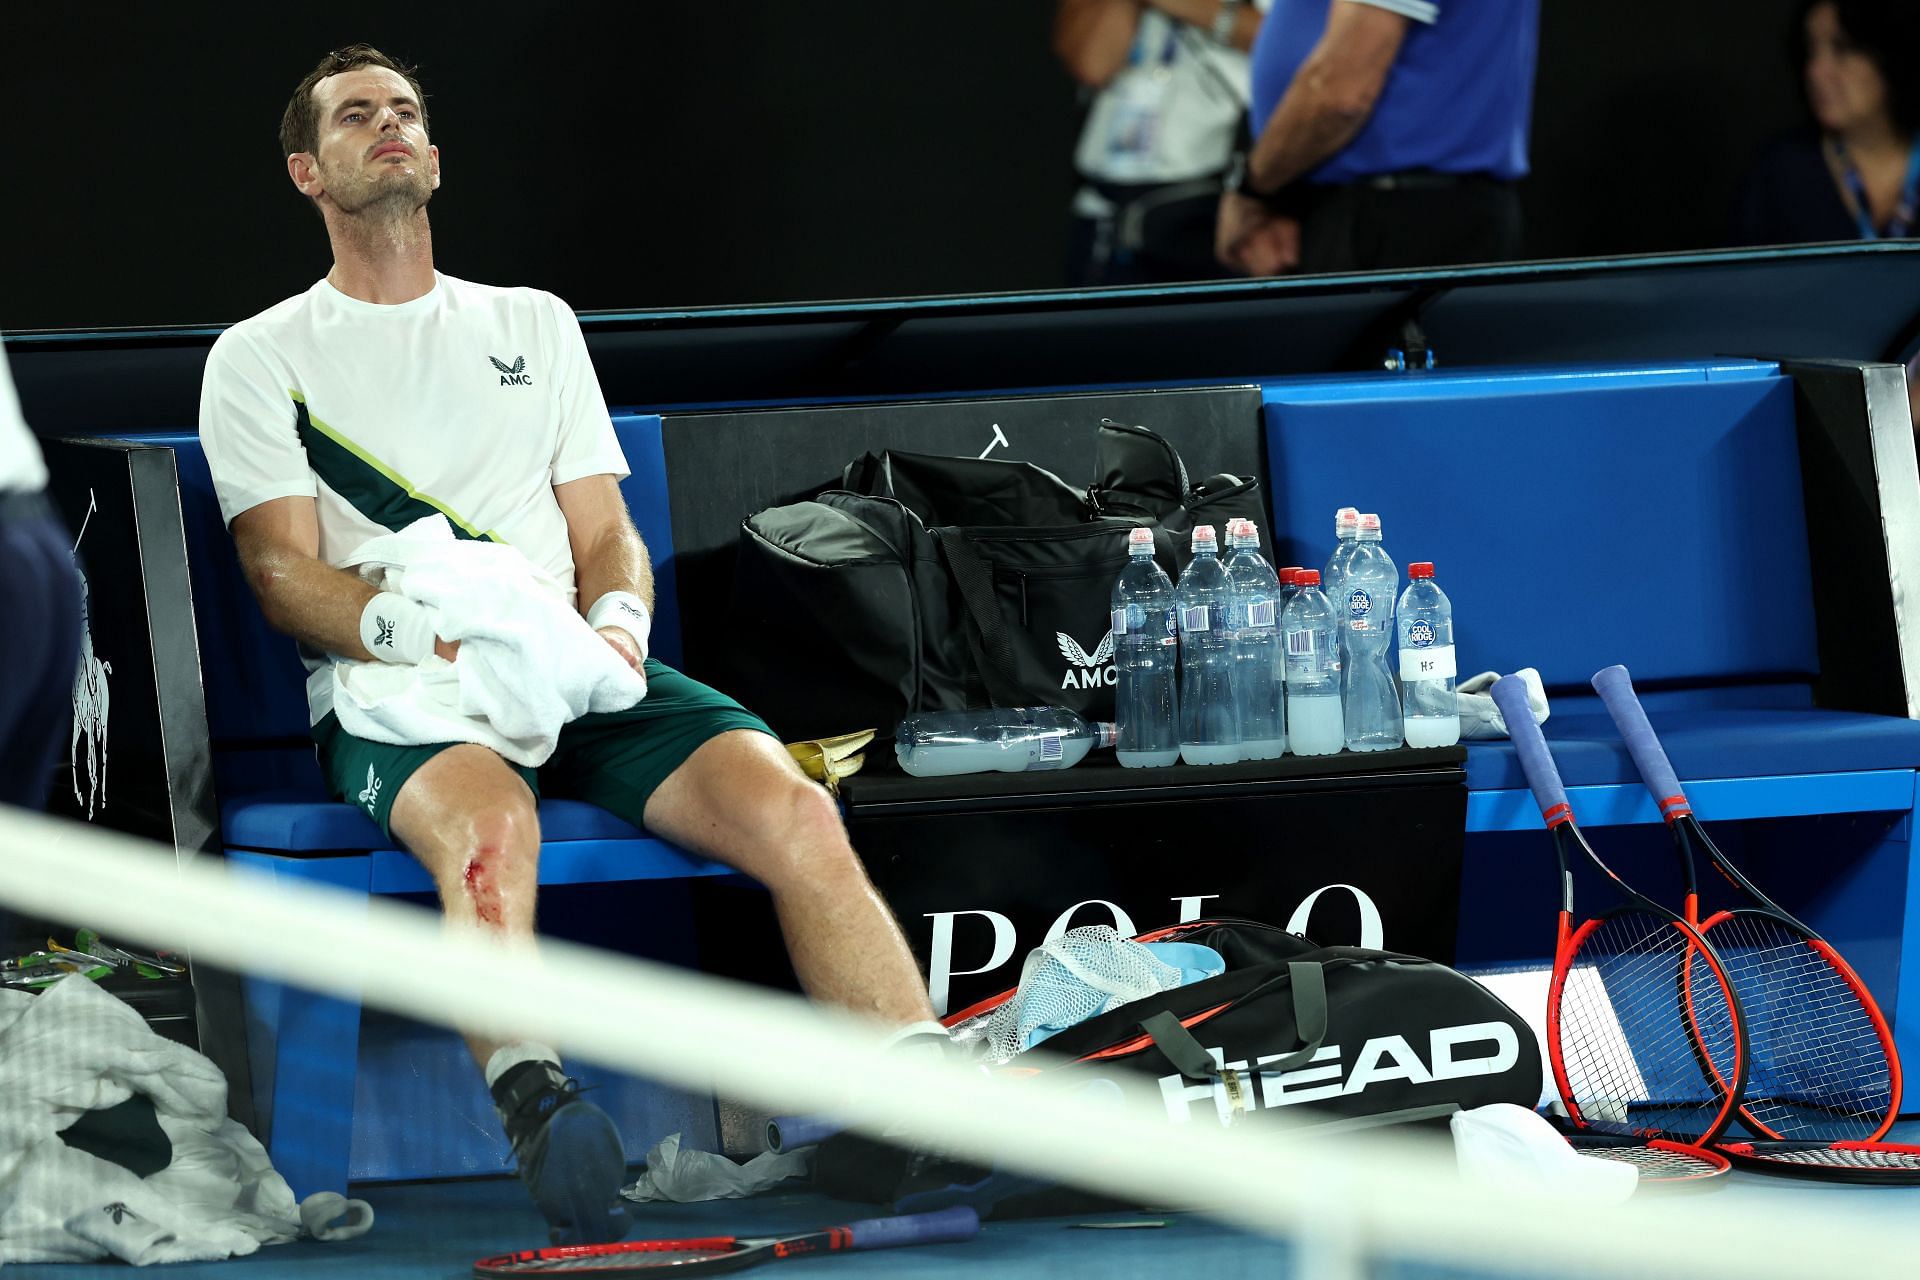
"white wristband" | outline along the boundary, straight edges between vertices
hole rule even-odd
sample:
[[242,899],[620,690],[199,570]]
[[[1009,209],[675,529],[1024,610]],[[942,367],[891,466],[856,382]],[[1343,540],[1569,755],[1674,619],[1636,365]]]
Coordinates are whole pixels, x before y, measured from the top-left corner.
[[617,626],[629,632],[638,646],[643,658],[648,655],[651,623],[650,613],[645,605],[634,593],[616,590],[605,593],[595,601],[586,614],[586,619],[590,627],[596,631],[606,626]]
[[367,650],[378,660],[390,663],[415,664],[434,652],[436,637],[435,624],[429,612],[423,605],[396,593],[383,592],[374,596],[365,607],[360,618],[360,638]]

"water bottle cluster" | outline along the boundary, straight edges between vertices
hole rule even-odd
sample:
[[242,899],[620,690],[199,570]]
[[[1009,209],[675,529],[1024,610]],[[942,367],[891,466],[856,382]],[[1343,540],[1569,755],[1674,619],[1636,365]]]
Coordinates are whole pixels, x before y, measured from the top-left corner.
[[1192,560],[1176,588],[1154,561],[1151,533],[1136,529],[1130,541],[1130,563],[1114,589],[1112,625],[1116,644],[1119,760],[1123,765],[1212,764],[1275,758],[1290,749],[1301,755],[1454,744],[1459,737],[1450,606],[1427,561],[1409,565],[1409,585],[1398,597],[1398,569],[1383,547],[1380,517],[1344,507],[1336,516],[1336,548],[1324,572],[1287,566],[1276,573],[1260,554],[1257,527],[1242,519],[1229,523],[1223,557],[1213,526],[1193,530]]

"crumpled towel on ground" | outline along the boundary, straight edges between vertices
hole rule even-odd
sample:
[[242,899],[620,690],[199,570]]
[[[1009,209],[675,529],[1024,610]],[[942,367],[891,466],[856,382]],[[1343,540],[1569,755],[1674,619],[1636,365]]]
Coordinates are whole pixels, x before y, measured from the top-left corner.
[[812,1147],[780,1154],[764,1152],[741,1166],[723,1155],[681,1147],[681,1134],[674,1133],[655,1145],[648,1154],[646,1171],[621,1194],[632,1201],[669,1201],[683,1203],[751,1196],[793,1178],[806,1176],[811,1169]]
[[1454,1114],[1450,1121],[1459,1170],[1466,1179],[1498,1186],[1523,1185],[1537,1190],[1560,1191],[1596,1203],[1615,1203],[1629,1198],[1637,1187],[1638,1171],[1629,1164],[1582,1155],[1546,1120],[1528,1108],[1510,1103],[1495,1103]]
[[[227,1081],[206,1057],[155,1034],[137,1012],[81,975],[59,980],[38,995],[0,990],[0,1264],[97,1260],[109,1256],[135,1264],[211,1260],[254,1253],[261,1244],[288,1242],[305,1232],[324,1239],[358,1234],[372,1224],[372,1212],[362,1202],[312,1197],[301,1207],[259,1143],[226,1114]],[[141,1177],[116,1161],[72,1147],[60,1136],[84,1114],[118,1106],[137,1094],[148,1098],[171,1153],[167,1166]],[[336,1227],[326,1225],[345,1211],[348,1220]]]
[[[1463,680],[1457,685],[1456,694],[1461,723],[1461,740],[1505,738],[1510,736],[1503,714],[1494,703],[1490,691],[1501,673],[1487,671]],[[1529,705],[1537,724],[1543,724],[1549,719],[1550,712],[1541,677],[1536,669],[1525,667],[1513,673],[1525,682]]]

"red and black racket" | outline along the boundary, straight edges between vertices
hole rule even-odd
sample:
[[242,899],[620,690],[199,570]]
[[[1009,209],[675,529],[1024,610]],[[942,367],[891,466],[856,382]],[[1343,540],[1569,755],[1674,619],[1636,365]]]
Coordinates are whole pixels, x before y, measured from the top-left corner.
[[[1830,1150],[1835,1167],[1885,1181],[1898,1172],[1920,1173],[1911,1149],[1889,1146],[1876,1157],[1872,1149],[1898,1116],[1902,1078],[1892,1032],[1868,989],[1844,958],[1821,936],[1757,889],[1704,832],[1622,666],[1613,666],[1593,679],[1674,839],[1683,874],[1684,914],[1722,954],[1746,1018],[1750,1067],[1738,1119],[1756,1141],[1744,1147],[1737,1162],[1750,1165],[1778,1152],[1793,1169],[1811,1169],[1818,1163],[1813,1150]],[[1752,905],[1713,912],[1703,920],[1694,878],[1696,850]]]
[[[1528,706],[1524,681],[1510,675],[1496,682],[1491,694],[1505,716],[1525,776],[1553,837],[1562,890],[1555,958],[1548,996],[1548,1055],[1556,1086],[1576,1129],[1705,1145],[1720,1135],[1733,1115],[1746,1075],[1745,1031],[1739,1003],[1720,957],[1693,926],[1630,887],[1600,859],[1579,830],[1549,750]],[[1613,908],[1576,926],[1569,852],[1580,853],[1608,879],[1621,901]]]
[[1731,1165],[1727,1156],[1709,1148],[1662,1139],[1643,1139],[1593,1133],[1569,1135],[1568,1142],[1579,1154],[1631,1165],[1638,1171],[1640,1186],[1664,1191],[1677,1190],[1713,1189],[1723,1186]]
[[1920,1184],[1920,1146],[1885,1142],[1722,1140],[1713,1147],[1742,1168],[1783,1176],[1859,1185],[1904,1186]]
[[838,1252],[968,1240],[979,1232],[979,1217],[973,1208],[957,1207],[924,1214],[866,1220],[795,1235],[760,1237],[712,1237],[672,1240],[629,1241],[595,1245],[553,1247],[485,1258],[474,1263],[473,1276],[483,1278],[529,1276],[592,1276],[602,1280],[641,1276],[668,1267],[686,1274],[712,1274],[739,1270],[765,1262]]

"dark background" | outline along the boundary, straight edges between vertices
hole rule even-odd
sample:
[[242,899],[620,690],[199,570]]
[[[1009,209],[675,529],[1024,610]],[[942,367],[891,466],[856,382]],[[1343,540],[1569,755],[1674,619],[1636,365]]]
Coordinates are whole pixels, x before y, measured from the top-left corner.
[[[291,87],[329,49],[361,38],[419,64],[446,181],[434,204],[437,264],[468,279],[549,287],[581,310],[1018,290],[1059,286],[1079,96],[1049,50],[1053,6],[1045,0],[973,0],[968,5],[881,4],[879,0],[741,1],[730,4],[417,4],[386,9],[130,3],[14,6],[8,11],[5,92],[16,112],[0,139],[5,255],[0,256],[0,329],[233,322],[307,286],[330,264],[322,229],[287,183],[275,131]],[[1804,119],[1786,38],[1794,0],[1624,0],[1605,6],[1544,2],[1534,135],[1534,175],[1525,185],[1530,257],[1578,256],[1721,245],[1737,177],[1762,142]]]

